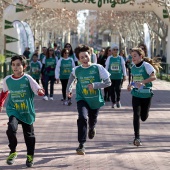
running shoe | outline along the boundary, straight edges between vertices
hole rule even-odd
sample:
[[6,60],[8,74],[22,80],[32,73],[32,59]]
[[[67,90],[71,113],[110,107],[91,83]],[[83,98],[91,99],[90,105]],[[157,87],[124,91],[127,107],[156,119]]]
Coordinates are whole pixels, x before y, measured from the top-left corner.
[[32,167],[34,165],[33,156],[34,155],[27,155],[26,166],[28,167]]
[[79,146],[76,150],[77,154],[80,155],[85,155],[85,149],[83,144],[79,144]]
[[6,161],[6,162],[8,165],[12,165],[15,161],[15,160],[17,157],[17,152],[12,152],[14,153],[10,153]]
[[95,128],[93,129],[89,129],[88,134],[89,139],[93,139],[96,134],[96,129]]

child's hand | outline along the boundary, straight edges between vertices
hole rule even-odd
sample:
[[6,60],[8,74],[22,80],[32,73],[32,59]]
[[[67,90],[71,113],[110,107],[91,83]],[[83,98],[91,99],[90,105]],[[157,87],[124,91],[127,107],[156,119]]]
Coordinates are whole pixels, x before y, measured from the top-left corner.
[[144,84],[140,82],[136,82],[135,84],[138,89],[140,89],[143,85],[144,87]]
[[72,97],[72,93],[70,92],[68,92],[67,95],[68,98],[71,98]]
[[130,85],[128,85],[127,88],[128,91],[131,91],[132,90],[132,86]]
[[88,88],[89,90],[93,90],[93,84],[88,84]]
[[59,84],[59,79],[56,79],[56,83]]
[[44,89],[39,89],[37,93],[38,93],[39,96],[44,96],[45,92]]
[[2,112],[3,108],[4,107],[0,107],[0,112]]

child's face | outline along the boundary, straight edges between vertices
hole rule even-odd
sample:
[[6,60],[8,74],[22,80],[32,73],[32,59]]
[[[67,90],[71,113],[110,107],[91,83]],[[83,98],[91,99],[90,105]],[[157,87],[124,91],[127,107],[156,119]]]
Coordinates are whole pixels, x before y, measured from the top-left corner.
[[39,59],[38,58],[37,56],[33,56],[32,60],[35,62]]
[[88,67],[90,65],[91,57],[88,53],[89,52],[80,52],[79,55],[79,62],[81,62],[81,63],[84,67]]
[[132,56],[132,60],[135,65],[139,63],[143,60],[141,55],[140,55],[135,51],[134,50],[131,54]]
[[15,76],[21,76],[23,74],[24,70],[26,67],[23,67],[23,66],[20,60],[18,59],[14,61],[12,61],[12,69]]

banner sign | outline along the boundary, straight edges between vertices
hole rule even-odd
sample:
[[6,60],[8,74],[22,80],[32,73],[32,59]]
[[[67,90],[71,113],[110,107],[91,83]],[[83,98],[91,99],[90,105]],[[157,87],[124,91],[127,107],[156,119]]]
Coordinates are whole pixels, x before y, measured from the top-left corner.
[[17,42],[19,40],[17,39],[7,35],[5,35],[5,42],[8,43]]
[[4,29],[14,28],[13,25],[13,23],[9,21],[5,20]]
[[32,9],[32,7],[26,6],[22,4],[17,3],[16,6],[16,12],[21,12],[27,10]]
[[15,55],[19,55],[15,53],[7,50],[4,50],[4,54],[6,58],[9,58],[10,56],[10,58],[14,56]]
[[86,3],[93,4],[97,4],[97,5],[99,8],[102,7],[103,4],[111,4],[112,9],[113,8],[117,5],[115,4],[125,4],[131,1],[132,0],[119,0],[121,1],[113,0],[62,0],[63,3],[71,3],[69,2],[76,3]]

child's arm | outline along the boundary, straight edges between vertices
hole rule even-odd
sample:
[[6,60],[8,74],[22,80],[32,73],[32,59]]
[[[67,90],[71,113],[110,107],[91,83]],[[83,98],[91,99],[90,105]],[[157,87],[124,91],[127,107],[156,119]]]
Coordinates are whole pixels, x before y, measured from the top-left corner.
[[57,63],[55,70],[55,77],[58,84],[59,82],[59,76],[60,72],[61,62],[62,59],[60,59]]
[[2,112],[3,106],[8,95],[8,91],[4,92],[3,91],[2,89],[0,96],[0,112]]
[[44,89],[39,86],[39,85],[31,76],[26,74],[26,75],[29,80],[31,88],[34,93],[35,94],[41,96],[45,95],[44,94]]
[[72,73],[71,73],[69,78],[66,90],[67,94],[68,97],[72,97],[72,87],[74,83],[75,77]]
[[127,75],[126,70],[125,62],[122,56],[121,58],[121,62],[123,74],[123,79],[125,82],[126,78]]
[[110,74],[102,65],[97,64],[97,65],[99,69],[100,78],[104,81],[100,82],[95,82],[91,84],[88,85],[88,87],[90,90],[93,89],[98,89],[107,87],[111,85]]
[[8,87],[6,83],[6,79],[9,77],[7,75],[7,77],[3,79],[3,85],[2,86],[3,88],[0,95],[0,113],[2,111],[3,107],[3,106],[8,95]]

